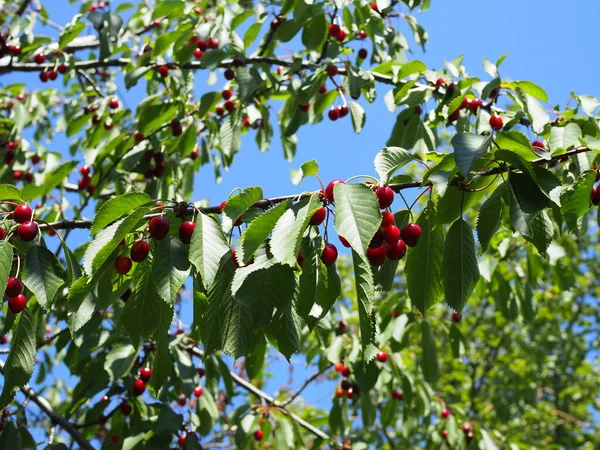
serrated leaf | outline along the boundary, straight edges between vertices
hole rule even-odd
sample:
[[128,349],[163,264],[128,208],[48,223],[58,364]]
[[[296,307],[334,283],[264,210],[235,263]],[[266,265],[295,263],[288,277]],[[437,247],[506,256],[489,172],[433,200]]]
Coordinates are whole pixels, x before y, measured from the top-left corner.
[[516,153],[527,161],[531,161],[537,159],[538,155],[533,151],[529,139],[521,132],[514,130],[500,132],[496,136],[495,141],[499,148],[512,151]]
[[172,362],[169,346],[169,330],[174,314],[174,306],[161,301],[159,317],[158,329],[156,335],[156,342],[157,348],[154,361],[152,376],[150,382],[155,390],[159,390],[168,378],[171,372]]
[[167,238],[157,241],[153,256],[153,263],[152,268],[158,293],[165,302],[172,303],[176,296],[177,292],[181,287],[190,274],[191,269],[188,256],[189,250],[187,245],[183,244],[180,240]]
[[322,47],[327,37],[328,24],[324,12],[315,16],[305,24],[302,35],[302,43],[310,50],[320,50]]
[[543,210],[534,216],[530,223],[530,236],[525,236],[525,239],[536,247],[538,251],[541,255],[545,256],[548,248],[552,242],[553,234],[554,231],[552,223],[546,211]]
[[422,325],[422,349],[423,351],[421,364],[425,381],[430,383],[434,383],[440,378],[440,371],[436,345],[434,335],[430,325],[426,320],[423,320]]
[[162,103],[155,105],[144,105],[144,107],[138,109],[139,113],[137,121],[137,128],[145,135],[147,135],[154,131],[161,126],[172,120],[176,116],[179,109],[178,105],[171,103]]
[[243,38],[244,46],[247,49],[251,46],[256,39],[261,28],[262,24],[261,22],[256,22],[250,26],[246,31]]
[[118,343],[113,347],[112,347],[106,356],[104,367],[109,376],[111,382],[115,382],[119,380],[124,376],[131,371],[138,355],[137,349],[131,344]]
[[152,199],[149,195],[139,192],[131,192],[126,194],[114,197],[102,204],[95,216],[92,224],[91,235],[95,234],[116,220],[140,207],[150,203]]
[[289,363],[292,355],[299,352],[301,348],[301,342],[302,322],[293,305],[291,304],[283,310],[281,315],[275,324],[274,331],[272,327],[272,332],[277,340],[277,346],[280,353],[284,355]]
[[476,253],[475,241],[470,226],[463,219],[459,219],[451,225],[446,236],[442,265],[442,273],[446,303],[450,305],[456,312],[461,312],[473,290],[480,276]]
[[19,189],[12,185],[6,184],[0,184],[0,201],[9,200],[21,200],[21,194]]
[[534,97],[545,102],[548,102],[548,96],[546,92],[541,87],[534,83],[530,81],[520,81],[516,83],[520,89],[530,96]]
[[274,260],[295,267],[297,255],[300,248],[302,237],[314,212],[321,208],[322,204],[317,194],[316,194],[295,204],[282,215],[277,222],[273,230],[270,245]]
[[0,396],[0,409],[5,408],[12,400],[18,388],[25,386],[29,382],[35,366],[36,342],[36,319],[28,307],[19,314],[17,326],[13,335],[9,354],[4,367],[4,381],[1,395]]
[[81,34],[81,33],[85,28],[85,23],[81,22],[76,22],[70,25],[64,29],[60,34],[58,48],[62,49],[66,46]]
[[572,122],[563,127],[552,127],[550,133],[549,146],[553,155],[562,150],[568,150],[572,147],[579,145],[579,140],[582,136],[582,132],[578,124]]
[[232,229],[236,220],[250,207],[263,198],[263,192],[261,188],[256,186],[241,189],[239,192],[228,199],[225,207],[222,212],[223,220],[223,230],[227,233]]
[[515,230],[524,236],[528,236],[530,231],[529,228],[529,224],[531,219],[530,215],[524,212],[519,203],[511,184],[507,182],[503,183],[504,187],[504,198],[509,210],[509,215],[511,224]]
[[360,330],[360,337],[364,361],[369,361],[374,358],[378,350],[375,344],[376,330],[376,326],[373,314],[373,307],[375,299],[375,292],[373,276],[370,264],[366,258],[353,250],[352,254],[355,280],[356,296],[358,306]]
[[460,172],[464,177],[468,177],[475,161],[479,160],[486,152],[493,138],[492,135],[486,136],[482,136],[477,134],[463,133],[459,133],[454,136],[451,141],[454,151],[456,164]]
[[550,121],[549,115],[546,110],[537,99],[530,95],[525,93],[520,87],[517,91],[521,98],[524,104],[526,112],[531,120],[532,128],[538,134],[543,132],[544,128]]
[[298,170],[292,169],[290,171],[290,178],[293,184],[297,185],[305,178],[309,176],[314,176],[318,174],[319,166],[316,160],[311,160],[302,164]]
[[164,303],[156,289],[151,268],[151,261],[147,259],[138,264],[133,275],[132,284],[132,293],[124,307],[121,316],[121,321],[130,337],[133,344],[137,347],[157,329],[160,321],[161,304]]
[[218,223],[209,216],[201,213],[196,217],[196,226],[191,240],[189,254],[189,259],[198,272],[206,289],[210,288],[221,266],[221,262],[224,256],[230,252],[230,248]]
[[436,222],[434,205],[430,202],[417,221],[421,228],[422,232],[417,246],[408,251],[405,271],[407,282],[407,289],[414,306],[420,310],[423,314],[442,299],[444,291],[442,285],[441,270],[444,241],[444,235],[441,227],[435,227]]
[[231,291],[231,284],[234,273],[233,262],[227,261],[222,270],[218,272],[213,282],[208,290],[208,306],[206,312],[202,318],[201,324],[201,332],[203,344],[207,353],[211,353],[222,348],[224,330],[224,322],[225,316],[222,310],[227,305],[231,304],[233,295]]
[[354,250],[360,255],[365,257],[368,246],[381,224],[381,215],[377,198],[372,190],[364,184],[345,184],[339,183],[334,185],[334,195],[336,210],[334,225],[338,234],[346,239]]
[[483,251],[486,251],[491,240],[497,231],[501,222],[504,204],[502,200],[504,193],[504,185],[500,185],[482,205],[479,212],[477,220],[477,233],[478,239]]
[[56,167],[45,175],[44,180],[41,191],[38,196],[40,196],[49,194],[52,190],[60,186],[62,182],[73,170],[77,165],[77,161],[70,161]]
[[66,274],[64,269],[57,257],[49,250],[46,247],[38,246],[31,247],[26,256],[22,274],[22,280],[26,287],[34,293],[40,305],[47,310],[51,307],[52,303],[57,292],[66,282]]
[[386,184],[393,173],[414,159],[414,156],[406,150],[398,147],[384,147],[376,156],[374,161],[375,169],[379,176],[381,183]]
[[4,293],[7,285],[7,281],[10,275],[13,263],[13,247],[8,241],[0,240],[0,292]]
[[289,200],[279,204],[253,219],[243,233],[238,241],[236,249],[236,254],[238,261],[241,265],[246,265],[250,260],[256,251],[265,241],[271,233],[280,218],[290,206],[291,202]]
[[570,231],[577,230],[577,220],[581,217],[590,209],[590,193],[594,185],[596,176],[596,172],[592,170],[588,170],[578,177],[574,184],[568,187],[560,196],[561,212]]
[[353,127],[356,134],[360,133],[365,124],[366,120],[366,114],[364,110],[361,105],[356,102],[351,101],[349,106]]

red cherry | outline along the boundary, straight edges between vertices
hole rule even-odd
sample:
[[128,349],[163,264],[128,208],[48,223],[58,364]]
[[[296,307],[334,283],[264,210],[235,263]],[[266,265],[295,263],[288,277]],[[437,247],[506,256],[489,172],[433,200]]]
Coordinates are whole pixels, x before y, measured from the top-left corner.
[[158,67],[158,71],[159,75],[163,77],[167,77],[169,73],[169,69],[168,66],[162,65]]
[[12,45],[14,46],[9,46],[9,50],[12,55],[14,56],[18,56],[21,54],[22,50],[22,48],[18,45]]
[[496,115],[492,115],[489,120],[489,123],[491,127],[494,131],[498,131],[502,129],[503,125],[503,121],[501,116]]
[[404,396],[403,392],[394,390],[392,393],[392,397],[398,400],[402,400]]
[[376,357],[378,361],[383,363],[387,361],[388,357],[387,353],[382,351],[381,351],[377,353]]
[[123,401],[120,406],[120,410],[122,414],[126,416],[130,415],[132,411],[132,407],[127,401]]
[[369,245],[370,248],[377,248],[382,246],[384,241],[384,237],[383,230],[380,228],[374,235]]
[[224,109],[221,107],[217,106],[215,109],[216,113],[220,116],[224,115]]
[[134,135],[134,139],[136,143],[138,143],[142,142],[145,138],[144,134],[141,131],[137,131]]
[[4,228],[0,227],[0,240],[3,240],[5,238],[6,234],[6,230]]
[[339,362],[335,364],[334,367],[335,368],[337,372],[341,373],[344,369],[344,364],[341,362]]
[[35,55],[34,60],[36,64],[40,65],[44,63],[45,61],[45,56],[43,53],[39,53]]
[[146,388],[146,383],[141,379],[136,379],[133,384],[133,391],[135,396],[139,396],[142,395]]
[[9,297],[8,301],[8,305],[10,310],[13,314],[17,314],[24,310],[27,302],[26,297],[22,294],[20,294],[14,297]]
[[187,434],[183,433],[185,434],[181,434],[178,439],[178,443],[179,447],[184,447],[187,439]]
[[349,108],[345,105],[344,105],[336,107],[340,118],[343,117],[345,117],[349,112]]
[[229,100],[232,96],[233,94],[231,90],[227,89],[222,91],[222,96],[224,100]]
[[596,205],[600,204],[600,199],[598,195],[598,191],[597,188],[593,187],[590,193],[591,202],[595,205]]
[[186,396],[182,394],[178,397],[177,402],[182,407],[186,405],[187,401]]
[[321,85],[323,86],[320,86],[319,91],[320,94],[325,94],[327,91],[327,87],[325,85]]
[[364,59],[368,56],[368,52],[367,49],[363,48],[360,48],[358,52],[358,56],[360,59]]
[[19,180],[23,178],[23,172],[20,170],[14,170],[12,176],[14,180]]
[[337,66],[333,65],[329,65],[326,70],[327,70],[327,72],[328,76],[332,77],[338,74],[339,70]]
[[334,185],[339,183],[344,184],[346,183],[342,180],[338,179],[332,181],[326,186],[325,190],[325,194],[329,202],[332,203],[334,202]]
[[262,440],[264,436],[264,432],[263,431],[259,429],[260,430],[256,430],[254,434],[254,438],[257,442],[258,441]]
[[13,220],[18,223],[22,224],[32,220],[33,212],[31,208],[27,204],[23,204],[16,207],[13,213]]
[[450,414],[450,411],[447,409],[443,409],[441,412],[441,416],[444,418],[448,418]]
[[421,228],[418,224],[414,223],[409,223],[402,229],[401,234],[402,238],[409,247],[415,247],[421,234]]
[[470,424],[468,423],[464,423],[462,427],[462,431],[466,433],[470,431],[472,430],[470,429],[472,429]]
[[386,254],[386,250],[384,246],[374,248],[368,247],[367,250],[367,258],[371,264],[371,265],[376,266],[382,266],[385,261]]
[[344,367],[344,368],[341,372],[342,376],[347,378],[348,377],[350,376],[351,371],[349,367]]
[[387,243],[389,245],[394,244],[400,240],[400,235],[401,233],[399,228],[394,225],[391,225],[385,228],[384,229],[384,239]]
[[223,201],[220,205],[219,207],[219,211],[221,214],[226,206],[227,202],[228,201]]
[[224,77],[228,80],[232,80],[235,78],[235,74],[233,70],[231,69],[226,69],[224,73]]
[[195,397],[198,398],[203,395],[203,388],[200,386],[199,386],[195,388],[193,392]]
[[7,144],[7,148],[12,151],[14,151],[17,147],[17,142],[13,141],[8,141]]
[[114,264],[115,269],[118,273],[122,275],[127,273],[131,270],[132,266],[132,259],[127,256],[121,255],[116,258]]
[[307,112],[310,108],[310,103],[305,103],[307,104],[298,105],[299,109],[304,112]]
[[379,12],[379,10],[376,2],[374,1],[370,3],[370,7],[373,11],[378,12]]
[[57,71],[62,75],[66,74],[68,70],[68,68],[65,64],[61,63],[57,68]]
[[466,436],[467,441],[469,441],[469,442],[474,438],[474,434],[472,432],[468,432]]
[[345,31],[342,29],[340,29],[339,33],[335,37],[337,41],[341,43],[342,42],[344,41],[347,35],[346,31]]
[[196,225],[194,222],[190,221],[186,221],[181,224],[179,231],[179,236],[181,241],[186,244],[190,244],[192,236]]
[[152,369],[145,367],[147,368],[144,368],[140,369],[139,373],[140,377],[141,380],[147,383],[150,379],[152,375]]
[[56,71],[52,70],[51,70],[49,71],[48,72],[48,79],[49,79],[53,81],[57,79],[58,75]]
[[202,378],[205,374],[206,373],[204,368],[200,367],[196,369],[198,370],[197,371],[200,378]]
[[35,222],[27,221],[22,224],[18,227],[17,234],[22,241],[29,242],[35,239],[38,234],[38,227]]
[[332,37],[336,37],[338,34],[340,30],[340,29],[339,25],[335,24],[330,24],[328,29],[329,33]]
[[456,121],[460,116],[460,109],[458,109],[453,112],[453,113],[449,115],[448,120],[450,123]]
[[336,121],[340,116],[339,117],[339,112],[337,109],[333,108],[329,110],[328,115],[329,119],[333,121]]
[[406,253],[406,245],[403,240],[399,240],[392,244],[387,246],[386,254],[389,259],[393,261],[397,261],[403,258]]
[[233,101],[229,100],[224,103],[224,108],[229,112],[233,112],[236,108],[235,104]]
[[344,396],[344,392],[341,388],[337,388],[335,392],[335,396],[338,398],[342,398]]
[[117,109],[119,107],[119,103],[118,99],[114,98],[110,99],[108,104],[109,108],[113,109]]
[[325,207],[322,207],[316,211],[313,215],[310,220],[310,225],[317,226],[324,222],[324,221],[326,217],[326,211]]
[[446,438],[447,437],[449,433],[448,430],[444,430],[441,432],[441,436],[444,438]]
[[13,277],[9,277],[7,281],[7,285],[5,291],[7,297],[15,297],[22,293],[24,288],[22,282],[17,278]]
[[476,114],[478,109],[482,107],[483,105],[483,103],[481,99],[475,98],[476,99],[472,99],[469,105],[469,107],[474,115],[475,114]]
[[536,140],[532,142],[532,148],[535,150],[541,151],[545,151],[544,144],[543,142],[539,140]]
[[130,254],[132,261],[136,262],[140,262],[146,259],[150,251],[150,247],[149,243],[143,240],[138,240],[133,243]]
[[391,225],[395,224],[395,217],[393,213],[388,211],[384,211],[383,213],[382,211],[382,218],[381,227],[384,229]]
[[453,311],[451,316],[453,321],[458,323],[459,322],[461,321],[461,316],[458,312],[454,311]]
[[435,83],[435,87],[439,87],[445,85],[445,81],[444,78],[441,77],[437,79]]
[[388,186],[380,186],[375,192],[379,203],[380,209],[384,209],[388,207],[393,203],[394,197],[394,191]]
[[149,230],[150,234],[153,238],[157,240],[161,240],[166,237],[169,231],[169,221],[165,217],[159,216],[160,217],[155,217],[150,220],[149,225]]
[[197,150],[193,150],[189,155],[190,159],[195,160],[199,155],[199,151]]
[[90,174],[91,170],[89,166],[82,166],[79,171],[82,176],[87,176]]
[[340,241],[344,247],[349,248],[351,247],[351,245],[342,235],[338,236]]
[[338,254],[337,248],[333,244],[327,243],[329,244],[326,244],[322,252],[321,257],[322,262],[326,265],[330,265],[334,263],[337,260]]
[[36,154],[31,157],[31,161],[33,164],[37,164],[41,161],[41,157],[40,156]]
[[201,59],[203,55],[203,51],[201,49],[197,48],[196,48],[193,53],[194,57],[197,59]]
[[367,32],[364,30],[360,30],[358,34],[358,37],[362,40],[364,40],[367,36]]
[[285,20],[284,18],[278,17],[271,22],[270,26],[273,31],[277,30],[279,27]]

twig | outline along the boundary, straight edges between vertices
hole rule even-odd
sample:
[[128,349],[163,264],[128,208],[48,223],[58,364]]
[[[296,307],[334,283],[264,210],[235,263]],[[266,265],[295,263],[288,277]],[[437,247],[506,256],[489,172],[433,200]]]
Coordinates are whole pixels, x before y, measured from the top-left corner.
[[85,78],[85,79],[99,96],[103,98],[105,98],[106,97],[99,88],[94,81],[90,78],[88,74],[81,70],[77,70],[77,74],[80,75]]
[[333,364],[329,364],[329,365],[318,371],[313,374],[312,376],[305,380],[301,387],[284,402],[280,405],[283,407],[287,406],[289,404],[299,396],[302,392],[310,383],[323,374],[333,366]]
[[[25,395],[27,399],[31,399],[52,421],[55,424],[61,426],[64,431],[67,432],[80,447],[81,449],[88,450],[95,450],[92,446],[75,427],[74,425],[61,415],[56,412],[45,398],[37,394],[28,384],[20,388],[21,392]],[[4,375],[4,361],[0,360],[0,372]]]
[[23,0],[23,1],[17,10],[15,14],[17,15],[15,16],[20,16],[24,14],[25,11],[31,2],[31,0]]

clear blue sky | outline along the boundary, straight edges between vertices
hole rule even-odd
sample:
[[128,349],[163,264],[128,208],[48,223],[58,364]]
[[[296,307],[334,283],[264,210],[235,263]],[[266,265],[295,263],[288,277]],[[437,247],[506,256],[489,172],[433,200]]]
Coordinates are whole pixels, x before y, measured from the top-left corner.
[[[413,58],[422,60],[431,68],[441,68],[445,59],[450,60],[461,54],[465,55],[464,64],[470,74],[487,78],[481,63],[483,56],[493,61],[504,52],[509,54],[501,68],[501,74],[505,77],[520,80],[530,80],[541,85],[549,94],[551,102],[564,104],[572,91],[582,94],[600,96],[600,89],[591,74],[599,72],[600,62],[596,57],[597,33],[597,19],[600,15],[600,2],[592,0],[579,0],[570,7],[565,2],[542,0],[505,0],[501,2],[474,0],[460,0],[452,1],[432,0],[430,10],[418,15],[418,19],[428,32],[430,38],[425,54],[417,50]],[[323,182],[335,178],[346,178],[359,174],[374,174],[372,161],[377,151],[386,143],[396,117],[385,108],[381,96],[373,105],[363,104],[367,113],[366,126],[360,135],[354,134],[349,116],[332,124],[327,119],[319,125],[303,127],[300,132],[296,159],[291,163],[284,160],[279,140],[274,140],[272,148],[264,154],[259,153],[253,141],[253,133],[247,135],[230,171],[223,173],[223,183],[215,185],[212,167],[204,166],[197,177],[194,199],[208,198],[212,204],[219,204],[233,188],[254,185],[261,185],[266,196],[276,196],[317,188],[313,181],[307,181],[298,188],[289,181],[289,170],[310,159],[317,159],[320,165]],[[65,0],[43,1],[54,21],[63,24],[72,18],[76,9]],[[0,77],[2,85],[26,81],[32,87],[40,87],[37,75],[19,74]],[[312,389],[306,396],[308,401],[317,401],[320,407],[330,402],[331,390]],[[276,369],[277,381],[266,384],[269,394],[287,378],[287,369],[282,366]],[[50,149],[67,152],[66,140],[58,137]],[[130,108],[138,102],[139,95],[133,93],[125,97]],[[296,382],[301,381],[305,371],[298,368]],[[88,235],[80,231],[74,238],[83,239]],[[50,35],[55,32],[45,28]]]

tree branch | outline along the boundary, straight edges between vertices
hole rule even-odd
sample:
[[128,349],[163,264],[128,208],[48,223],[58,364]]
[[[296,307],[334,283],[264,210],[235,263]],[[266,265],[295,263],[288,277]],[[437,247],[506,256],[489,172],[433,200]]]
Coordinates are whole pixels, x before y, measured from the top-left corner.
[[333,364],[329,364],[329,365],[322,369],[314,373],[312,376],[305,380],[301,387],[284,402],[280,405],[283,407],[287,406],[289,404],[298,397],[309,384],[317,378],[323,374],[333,366]]
[[15,14],[17,15],[15,16],[22,16],[27,8],[31,2],[31,0],[23,0],[23,1],[17,10]]
[[[25,395],[27,399],[31,399],[53,422],[62,427],[65,432],[67,432],[80,447],[81,449],[88,450],[94,450],[92,446],[75,427],[74,425],[61,415],[56,412],[45,398],[37,394],[28,384],[20,388],[21,392]],[[4,375],[4,361],[0,360],[0,372]]]

